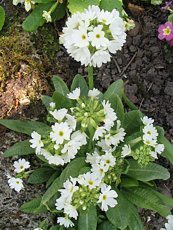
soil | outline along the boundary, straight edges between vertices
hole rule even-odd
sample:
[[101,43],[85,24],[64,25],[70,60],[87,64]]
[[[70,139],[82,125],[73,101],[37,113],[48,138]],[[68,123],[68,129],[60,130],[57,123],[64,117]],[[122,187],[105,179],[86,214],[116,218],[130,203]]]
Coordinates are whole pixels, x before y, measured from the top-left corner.
[[[143,5],[144,10],[140,10],[136,11],[132,10],[131,13],[137,24],[137,29],[128,33],[127,41],[122,50],[115,55],[110,63],[102,66],[100,69],[95,69],[95,86],[104,92],[110,84],[116,80],[122,78],[125,82],[125,88],[127,96],[147,115],[155,119],[155,124],[163,127],[169,140],[173,143],[173,51],[165,44],[159,41],[157,37],[157,31],[158,25],[166,21],[167,15],[161,11],[159,7]],[[12,172],[12,168],[11,159],[3,159],[3,152],[10,146],[15,143],[23,137],[1,127],[0,128],[0,167],[1,181],[0,196],[1,200],[0,225],[0,229],[4,230],[21,229],[33,229],[38,226],[40,221],[50,217],[43,215],[29,215],[18,212],[18,208],[23,202],[35,197],[43,192],[43,187],[26,185],[26,189],[18,194],[10,190],[7,184],[7,180],[5,174],[7,170]],[[49,69],[45,69],[45,75],[51,72],[60,76],[70,85],[74,75],[78,73],[86,76],[86,69],[71,59],[64,48],[61,46],[52,65],[52,72],[50,71],[51,63],[49,65]],[[37,119],[44,117],[45,111],[40,102],[35,102],[29,105],[25,105],[18,112],[18,109],[13,117],[21,117]],[[165,219],[161,217],[153,212],[140,210],[140,212],[147,229],[152,230],[157,230],[164,226]],[[159,181],[158,184],[160,190],[169,196],[173,196],[173,185],[171,179],[165,182]],[[170,170],[171,176],[173,172],[173,167],[164,159],[160,157],[159,162]],[[47,82],[49,88],[51,85],[49,78]],[[35,46],[40,51],[41,47]],[[42,56],[44,52],[39,53]],[[55,69],[55,61],[57,68]]]

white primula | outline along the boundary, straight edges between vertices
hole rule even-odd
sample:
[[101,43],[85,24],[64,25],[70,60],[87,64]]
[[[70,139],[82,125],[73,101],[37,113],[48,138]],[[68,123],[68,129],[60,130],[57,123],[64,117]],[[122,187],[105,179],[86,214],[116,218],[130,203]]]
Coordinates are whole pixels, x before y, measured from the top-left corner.
[[24,3],[25,0],[13,0],[13,5],[15,5],[15,6],[19,4],[20,2],[21,4]]
[[102,10],[97,6],[92,5],[88,7],[85,11],[81,13],[77,12],[77,13],[68,18],[65,29],[63,27],[63,33],[60,37],[60,41],[64,45],[68,52],[76,61],[80,61],[82,65],[88,66],[89,65],[96,67],[101,67],[102,64],[109,62],[111,57],[110,53],[116,53],[118,49],[120,51],[126,39],[125,24],[123,20],[119,15],[118,11],[114,10],[110,12]]
[[160,230],[172,230],[173,228],[173,215],[169,215],[165,218],[168,220],[168,223],[165,223],[165,228],[161,228]]
[[65,217],[59,217],[57,218],[57,222],[58,224],[67,228],[75,226],[74,225],[74,224],[67,216]]
[[129,156],[131,153],[131,149],[130,145],[124,145],[122,149],[121,156],[124,157]]
[[76,181],[76,179],[71,177],[69,181],[69,178],[66,182],[65,181],[63,185],[64,189],[63,189],[58,190],[62,193],[60,194],[64,196],[70,196],[68,195],[72,196],[74,192],[76,192],[78,190],[78,186],[76,186],[77,179]]
[[71,92],[72,93],[67,94],[67,97],[70,99],[74,100],[78,100],[80,96],[80,88],[76,88],[76,89]]
[[111,190],[111,186],[109,186],[105,184],[104,183],[101,187],[101,191],[98,202],[100,204],[101,202],[101,210],[103,211],[107,211],[110,205],[110,207],[115,207],[117,204],[117,200],[115,199],[119,196],[118,195],[114,190]]
[[114,166],[116,162],[116,158],[113,156],[111,152],[109,154],[109,152],[101,156],[101,161],[104,165],[105,169],[107,169],[108,171],[109,167],[113,167]]
[[37,149],[36,150],[36,154],[39,154],[41,152],[41,148],[45,146],[44,145],[41,139],[41,135],[34,131],[31,133],[31,135],[32,139],[28,141],[31,143],[31,148]]
[[55,109],[54,111],[50,111],[50,113],[54,118],[60,122],[63,120],[66,115],[68,111],[68,110],[64,108],[62,109],[57,110]]
[[30,163],[24,159],[20,159],[17,161],[15,161],[13,165],[15,169],[13,170],[17,173],[18,173],[22,172],[27,169],[30,168]]
[[9,175],[7,175],[8,181],[8,183],[11,189],[13,189],[18,192],[19,192],[24,188],[22,179],[18,178],[12,177]]
[[50,22],[52,22],[51,13],[52,12],[47,11],[43,11],[43,15],[42,15],[44,19],[45,19],[47,23]]
[[53,139],[51,140],[56,142],[56,145],[62,144],[64,141],[65,140],[70,140],[70,136],[72,131],[66,122],[63,122],[59,123],[55,123],[52,127],[52,132],[50,134],[50,138]]
[[66,122],[73,131],[74,129],[75,131],[77,122],[75,118],[75,117],[68,114],[66,114]]
[[94,88],[91,90],[89,90],[88,95],[90,97],[97,98],[100,94],[101,93],[98,89]]
[[87,153],[87,156],[85,161],[88,163],[91,163],[89,164],[93,165],[97,164],[100,160],[100,156],[95,150],[95,152],[91,154],[89,153]]
[[152,125],[148,125],[144,126],[143,131],[144,135],[146,135],[147,137],[147,135],[151,137],[153,139],[157,139],[158,133],[156,128],[151,124]]
[[145,116],[141,119],[144,125],[150,125],[154,123],[154,120],[151,118],[147,118],[149,117]]
[[51,102],[49,105],[51,109],[55,109],[56,105],[54,102]]
[[93,189],[99,186],[101,182],[101,178],[98,177],[98,179],[94,173],[87,172],[89,173],[84,174],[83,177],[84,178],[83,183],[82,185],[90,187],[89,188],[89,189]]
[[31,10],[33,4],[34,6],[35,2],[31,0],[25,0],[24,6],[25,4],[25,9],[27,12]]

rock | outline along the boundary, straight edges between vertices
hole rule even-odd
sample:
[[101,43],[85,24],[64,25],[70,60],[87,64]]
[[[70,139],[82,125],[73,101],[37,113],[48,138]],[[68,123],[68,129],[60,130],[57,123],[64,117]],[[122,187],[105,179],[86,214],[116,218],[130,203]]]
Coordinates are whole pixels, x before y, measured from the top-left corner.
[[166,94],[172,97],[173,97],[173,82],[167,82],[166,86],[164,91],[165,93]]

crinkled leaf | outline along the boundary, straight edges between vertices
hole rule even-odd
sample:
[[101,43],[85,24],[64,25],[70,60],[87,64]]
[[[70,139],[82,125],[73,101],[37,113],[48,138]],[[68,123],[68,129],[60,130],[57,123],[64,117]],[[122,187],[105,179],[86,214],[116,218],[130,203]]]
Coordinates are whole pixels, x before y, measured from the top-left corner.
[[52,174],[46,184],[46,188],[48,188],[60,174],[60,172],[58,170]]
[[3,7],[0,6],[0,31],[1,31],[4,25],[5,21],[5,12],[3,8]]
[[113,11],[111,10],[116,9],[121,13],[123,9],[123,4],[122,0],[101,0],[100,4],[100,8],[108,11]]
[[105,221],[103,222],[98,226],[98,230],[117,230],[115,226],[110,222],[109,221]]
[[6,150],[3,155],[5,157],[21,156],[25,155],[34,154],[35,152],[35,150],[29,146],[32,144],[28,141],[30,140],[26,140],[15,144]]
[[96,230],[97,226],[97,211],[95,206],[90,206],[87,210],[83,211],[84,210],[80,210],[78,220],[78,230]]
[[52,184],[48,189],[45,194],[44,194],[42,199],[42,203],[46,205],[46,204],[58,191],[63,185],[63,184],[70,176],[73,177],[77,177],[79,174],[80,169],[86,166],[85,159],[84,157],[80,157],[75,159],[68,164],[61,174]]
[[20,211],[27,213],[33,213],[35,214],[47,212],[47,210],[45,206],[41,204],[42,197],[37,197],[39,198],[34,198],[34,199],[30,201],[25,203],[20,207]]
[[143,208],[152,210],[157,212],[161,215],[165,217],[169,215],[170,213],[170,208],[166,207],[168,206],[163,205],[162,200],[157,195],[153,189],[145,187],[146,188],[140,187],[135,187],[126,189],[123,190],[123,194],[125,195],[127,199],[137,206]]
[[84,78],[84,77],[78,74],[78,75],[75,76],[72,83],[71,87],[71,91],[75,90],[76,88],[80,88],[81,92],[81,96],[87,96],[89,88],[88,90],[88,86],[85,79]]
[[23,133],[29,135],[34,131],[38,132],[41,135],[45,135],[45,133],[49,132],[51,128],[47,125],[44,123],[35,121],[21,120],[3,119],[5,120],[0,120],[0,125],[2,125],[16,132]]
[[53,76],[52,80],[54,85],[55,91],[58,92],[58,93],[64,95],[62,96],[66,96],[69,92],[69,90],[65,82],[58,76]]
[[54,101],[53,100],[52,97],[44,95],[41,97],[42,102],[48,111],[50,108],[50,103]]
[[143,166],[143,167],[139,165],[137,161],[133,160],[129,160],[129,166],[130,166],[128,170],[127,175],[137,180],[144,181],[150,181],[158,179],[166,180],[169,179],[170,175],[170,174],[167,169],[160,165],[153,163],[148,164],[147,166]]
[[136,180],[132,178],[128,177],[123,177],[121,180],[121,186],[126,187],[130,187],[139,186],[139,182]]
[[127,200],[121,192],[118,192],[118,196],[117,200],[118,204],[113,208],[110,208],[106,213],[108,219],[116,228],[124,230],[125,229],[129,226],[130,230],[144,230],[144,228],[137,211],[133,204]]
[[79,0],[68,0],[68,6],[69,10],[71,13],[75,13],[79,11],[80,12],[84,11],[87,7],[88,8],[89,5],[99,5],[99,4],[101,0],[80,0],[80,2],[79,4]]
[[52,168],[48,167],[41,167],[43,168],[39,168],[34,171],[30,176],[28,180],[29,183],[34,184],[40,184],[45,182],[49,180],[49,179],[55,171]]
[[106,92],[104,94],[104,99],[109,100],[110,100],[113,95],[117,95],[121,98],[123,96],[124,92],[124,83],[121,79],[119,80],[118,80],[110,85]]

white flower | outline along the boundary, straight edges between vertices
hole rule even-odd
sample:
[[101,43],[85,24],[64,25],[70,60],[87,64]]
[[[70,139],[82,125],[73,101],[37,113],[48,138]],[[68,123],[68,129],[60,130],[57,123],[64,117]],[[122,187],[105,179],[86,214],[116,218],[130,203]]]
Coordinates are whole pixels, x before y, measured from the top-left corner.
[[72,130],[71,130],[66,122],[62,122],[60,123],[54,123],[56,124],[52,126],[52,132],[50,134],[50,139],[51,137],[52,141],[55,141],[57,145],[61,144],[65,141],[63,140],[70,140],[70,137]]
[[68,216],[72,218],[77,219],[78,215],[78,213],[75,207],[76,206],[74,206],[70,204],[70,205],[65,206],[64,209],[64,213],[68,215]]
[[109,154],[109,152],[101,156],[101,161],[102,161],[104,165],[107,170],[110,168],[108,167],[113,167],[114,166],[116,162],[116,158],[113,156],[111,152]]
[[169,215],[165,218],[168,220],[168,223],[165,224],[165,228],[161,228],[160,230],[172,230],[173,228],[173,215]]
[[78,190],[78,186],[76,186],[77,179],[76,181],[76,179],[71,177],[69,181],[69,178],[66,182],[65,181],[63,185],[64,189],[61,189],[59,190],[63,196],[67,196],[68,194],[68,197],[70,193],[71,195],[72,196],[74,192]]
[[88,35],[92,46],[95,47],[97,48],[95,49],[99,49],[99,48],[108,46],[109,42],[109,41],[105,36],[104,37],[105,33],[102,29],[103,29],[103,25],[99,25],[93,29],[91,33],[90,31]]
[[109,101],[105,101],[105,99],[102,103],[102,104],[104,108],[105,119],[104,120],[105,126],[104,124],[105,129],[109,131],[114,124],[114,123],[117,119],[117,116],[113,109],[112,107],[111,109],[111,103],[110,105]]
[[151,137],[153,139],[157,139],[158,133],[156,128],[151,124],[149,125],[144,126],[143,131],[144,135],[146,135],[147,137],[147,135]]
[[100,155],[95,151],[95,152],[91,154],[87,153],[87,156],[85,161],[88,163],[91,163],[89,164],[94,165],[98,163],[100,159]]
[[41,228],[36,228],[33,230],[44,230]]
[[151,136],[147,135],[143,135],[143,140],[144,144],[148,145],[149,146],[155,147],[157,143],[157,140],[152,138]]
[[155,152],[159,154],[161,154],[164,150],[164,145],[162,144],[157,144],[155,148]]
[[18,178],[12,177],[8,175],[7,178],[8,176],[8,183],[11,189],[13,189],[18,192],[19,192],[24,188],[22,179]]
[[75,131],[77,122],[75,118],[75,117],[68,114],[66,114],[66,122],[73,131],[74,129]]
[[24,159],[20,159],[17,161],[15,161],[13,165],[15,169],[13,170],[18,173],[19,173],[25,170],[26,169],[30,168],[30,163]]
[[76,88],[76,89],[71,92],[72,93],[67,94],[67,97],[73,100],[78,100],[80,96],[80,88]]
[[25,0],[13,0],[13,5],[15,5],[15,6],[19,4],[20,3],[24,3]]
[[89,90],[88,95],[90,97],[92,97],[97,98],[100,94],[101,93],[98,89],[94,88],[91,90]]
[[87,172],[89,173],[84,174],[83,177],[84,178],[83,183],[84,186],[88,186],[90,188],[88,189],[93,189],[99,186],[101,182],[101,181],[98,177],[97,179],[94,173]]
[[93,172],[97,179],[98,178],[101,180],[105,175],[105,174],[108,170],[107,166],[106,168],[103,162],[100,163],[102,164],[96,164],[92,165],[92,167],[91,171]]
[[55,205],[57,210],[59,210],[59,211],[63,209],[67,206],[71,204],[71,194],[67,193],[64,197],[63,195],[61,196],[59,197],[61,198],[56,199]]
[[74,225],[74,223],[67,217],[58,217],[57,219],[57,223],[61,225],[62,227],[62,225],[67,228],[75,226]]
[[51,102],[49,105],[51,109],[55,109],[56,105],[54,102]]
[[93,139],[93,140],[97,140],[101,137],[103,137],[106,132],[105,127],[101,126],[102,127],[97,127],[97,128],[94,134]]
[[105,63],[110,62],[111,58],[111,56],[108,51],[104,50],[99,50],[95,52],[91,59],[92,63],[93,66],[96,67],[100,68],[104,62]]
[[31,0],[25,0],[24,6],[25,4],[25,9],[27,12],[31,10],[32,6],[32,4],[35,4],[35,2]]
[[149,117],[145,116],[141,119],[144,125],[150,125],[154,123],[154,120],[151,118],[147,118]]
[[65,28],[63,28],[63,33],[60,37],[60,41],[65,47],[70,55],[77,61],[86,66],[90,65],[96,67],[100,67],[103,63],[107,63],[110,59],[110,52],[116,53],[116,51],[121,49],[121,48],[125,42],[126,38],[125,28],[123,20],[121,19],[117,10],[110,12],[102,10],[97,6],[89,6],[85,11],[81,13],[77,12],[77,13],[68,18]]
[[131,149],[130,145],[124,145],[122,149],[121,156],[124,157],[129,156],[131,153]]
[[64,161],[61,156],[57,155],[53,155],[49,156],[47,157],[48,158],[44,157],[48,160],[49,164],[60,165],[64,165],[65,162]]
[[113,190],[111,190],[111,186],[107,186],[106,184],[103,184],[101,188],[101,193],[99,197],[98,203],[101,203],[101,207],[102,211],[107,211],[110,205],[110,207],[115,207],[117,203],[117,201],[118,200],[114,199],[118,197],[117,193]]
[[42,14],[43,18],[47,21],[45,22],[52,22],[51,13],[52,12],[43,11],[43,16]]
[[60,122],[62,121],[67,114],[68,110],[64,108],[62,109],[51,111],[50,112],[50,113],[54,118]]
[[41,150],[42,147],[44,147],[44,145],[41,139],[41,135],[34,131],[31,133],[31,135],[32,139],[28,141],[31,143],[31,148],[35,148],[36,149],[36,153],[39,154]]

